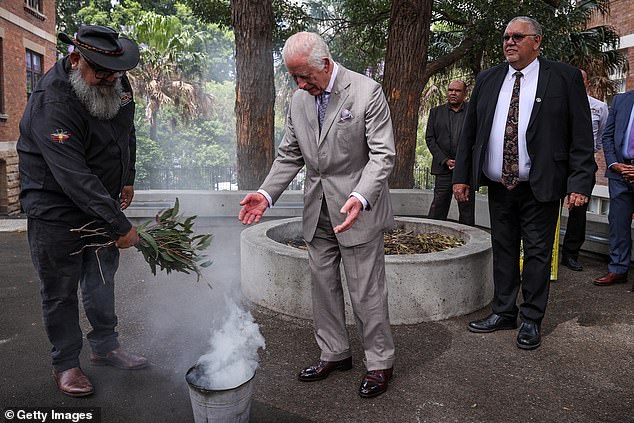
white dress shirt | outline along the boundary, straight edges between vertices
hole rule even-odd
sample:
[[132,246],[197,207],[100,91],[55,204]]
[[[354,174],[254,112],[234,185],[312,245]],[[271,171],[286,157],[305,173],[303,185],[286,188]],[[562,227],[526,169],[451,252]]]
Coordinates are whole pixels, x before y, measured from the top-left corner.
[[[510,65],[507,74],[504,79],[498,98],[483,169],[486,176],[493,181],[501,182],[503,157],[504,135],[513,88],[516,78],[513,74],[518,71]],[[523,75],[520,80],[519,117],[518,125],[519,175],[520,181],[528,181],[531,164],[526,145],[526,133],[533,107],[535,101],[542,101],[536,98],[536,94],[539,72],[539,60],[536,59],[520,71]]]
[[589,95],[587,97],[589,102],[591,113],[593,130],[594,144],[594,151],[597,152],[602,149],[602,137],[603,131],[607,122],[609,112],[607,104]]

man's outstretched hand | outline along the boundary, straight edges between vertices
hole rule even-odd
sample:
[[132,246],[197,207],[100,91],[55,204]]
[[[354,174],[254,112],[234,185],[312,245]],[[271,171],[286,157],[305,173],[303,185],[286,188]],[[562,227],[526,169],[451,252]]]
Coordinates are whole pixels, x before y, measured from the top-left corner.
[[242,221],[243,224],[247,224],[258,223],[268,206],[268,200],[260,193],[248,193],[239,204],[243,206],[239,213],[238,219]]
[[363,205],[359,199],[351,195],[348,199],[342,208],[341,207],[340,213],[348,215],[342,224],[334,227],[334,232],[339,233],[343,232],[349,229],[353,225],[362,209]]

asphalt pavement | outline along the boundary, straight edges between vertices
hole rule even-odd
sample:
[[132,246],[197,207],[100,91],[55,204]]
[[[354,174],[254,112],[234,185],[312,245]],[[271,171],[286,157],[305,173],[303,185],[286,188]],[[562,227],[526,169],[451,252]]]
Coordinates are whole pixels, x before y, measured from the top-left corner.
[[[534,351],[519,350],[515,344],[516,330],[477,335],[466,330],[467,321],[488,315],[488,307],[469,315],[443,321],[393,327],[397,358],[394,377],[386,394],[371,400],[358,397],[357,390],[363,375],[362,351],[354,326],[349,328],[353,344],[354,369],[331,374],[324,382],[302,383],[295,378],[298,371],[319,357],[311,323],[250,306],[266,342],[256,376],[251,422],[483,422],[634,423],[634,295],[631,284],[596,288],[590,280],[606,271],[607,257],[583,256],[584,272],[574,272],[561,267],[558,281],[552,282],[550,301],[543,327],[542,347]],[[152,275],[139,253],[131,249],[123,251],[116,286],[119,340],[126,349],[145,355],[152,362],[148,369],[132,371],[93,366],[88,362],[89,348],[86,341],[82,352],[82,367],[95,385],[95,395],[77,400],[59,393],[50,375],[49,344],[42,324],[38,282],[30,260],[25,232],[0,232],[0,409],[34,407],[98,407],[104,422],[191,422],[193,417],[184,373],[209,347],[210,328],[223,317],[218,315],[227,300],[224,294],[235,295],[239,286],[239,233],[243,228],[235,219],[222,219],[199,221],[198,230],[215,234],[209,254],[214,262],[205,278],[210,286],[185,275]],[[90,329],[83,314],[81,315],[84,334]]]

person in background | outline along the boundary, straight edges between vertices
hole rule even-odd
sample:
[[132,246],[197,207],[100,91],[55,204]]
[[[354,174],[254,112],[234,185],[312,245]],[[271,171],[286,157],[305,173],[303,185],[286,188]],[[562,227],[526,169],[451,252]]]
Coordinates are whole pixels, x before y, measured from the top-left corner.
[[[468,201],[470,190],[477,190],[481,184],[488,186],[493,262],[494,294],[491,314],[485,318],[469,322],[468,329],[473,332],[484,333],[517,328],[518,312],[522,323],[515,342],[520,349],[531,350],[541,346],[541,326],[548,301],[552,251],[561,201],[565,197],[567,207],[578,207],[586,204],[591,193],[594,168],[592,129],[590,110],[581,75],[578,69],[571,66],[539,58],[542,35],[541,25],[531,17],[512,18],[501,37],[506,62],[480,73],[471,96],[456,159],[453,190],[458,201]],[[523,269],[520,274],[520,245],[524,251]],[[518,309],[516,302],[521,287],[523,300]]]
[[[573,271],[582,271],[583,267],[578,258],[581,247],[585,241],[586,223],[586,214],[589,202],[579,207],[570,208],[569,212],[563,244],[562,251],[561,263]],[[591,113],[595,155],[601,148],[601,140],[608,116],[608,108],[607,104],[589,95],[587,95]],[[584,83],[587,92],[589,85],[587,74],[584,70],[579,70],[581,71]],[[597,167],[595,162],[594,166],[596,174]],[[595,182],[593,178],[593,187]]]
[[[428,120],[426,132],[426,142],[429,150],[433,156],[432,161],[431,173],[435,175],[434,196],[428,214],[430,219],[446,220],[453,195],[452,188],[452,180],[457,148],[461,133],[466,108],[469,103],[465,101],[466,95],[466,84],[460,80],[456,80],[449,83],[447,95],[447,103],[431,109]],[[459,213],[459,223],[473,226],[475,222],[474,210],[475,206],[474,195],[471,191],[469,201],[458,203]]]
[[[79,319],[77,289],[81,288],[83,306],[92,329],[87,336],[91,349],[90,362],[95,365],[109,365],[124,369],[138,369],[147,366],[147,359],[122,350],[118,341],[117,318],[115,311],[114,278],[118,267],[119,249],[134,246],[138,241],[137,230],[122,212],[132,202],[136,143],[134,123],[135,106],[130,85],[124,72],[135,67],[140,59],[138,45],[107,26],[82,25],[74,38],[61,32],[58,39],[75,47],[70,54],[57,62],[41,79],[30,97],[20,124],[20,136],[17,144],[21,186],[21,204],[28,218],[28,239],[32,260],[40,280],[44,326],[52,346],[52,373],[60,392],[75,397],[89,396],[94,392],[93,385],[81,368],[79,358],[83,340]],[[85,237],[73,230],[85,226],[92,229],[104,228],[98,232],[108,232],[113,243],[109,247],[97,248],[89,244],[104,242],[100,237]]]
[[298,86],[290,102],[284,137],[270,171],[258,192],[248,194],[240,203],[239,219],[245,224],[257,223],[267,208],[273,206],[285,189],[302,167],[306,166],[306,178],[304,187],[303,236],[307,245],[311,278],[315,338],[321,351],[320,360],[300,371],[298,379],[305,382],[322,380],[336,370],[348,370],[352,368],[351,348],[346,327],[340,265],[343,261],[351,302],[365,352],[364,363],[367,369],[358,391],[361,397],[374,397],[386,392],[393,371],[394,345],[389,321],[383,231],[395,226],[387,181],[394,165],[395,149],[389,107],[380,85],[369,78],[346,69],[334,61],[324,40],[316,33],[300,32],[290,37],[284,46],[283,57],[287,70]]
[[606,175],[608,182],[610,205],[608,217],[609,229],[609,243],[610,249],[609,256],[608,273],[593,280],[594,285],[607,286],[618,283],[626,283],[631,260],[632,243],[631,234],[632,215],[634,210],[634,90],[615,96],[602,139],[603,143],[603,149],[607,166]]

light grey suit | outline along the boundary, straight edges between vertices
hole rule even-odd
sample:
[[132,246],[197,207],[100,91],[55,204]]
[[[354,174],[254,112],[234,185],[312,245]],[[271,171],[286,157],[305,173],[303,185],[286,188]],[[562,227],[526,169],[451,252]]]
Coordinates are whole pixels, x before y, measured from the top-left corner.
[[[387,181],[394,164],[395,150],[389,108],[379,83],[340,66],[330,96],[321,134],[319,130],[315,97],[302,90],[297,90],[292,97],[287,118],[285,134],[270,172],[260,188],[269,194],[274,203],[301,168],[306,164],[306,178],[304,191],[303,234],[308,246],[313,288],[313,305],[316,339],[322,351],[321,360],[336,361],[351,356],[345,324],[343,295],[338,264],[343,261],[357,325],[362,336],[368,371],[393,367],[394,349],[389,322],[384,266],[383,231],[394,225]],[[349,230],[334,235],[332,228],[344,222],[345,216],[339,212],[353,191],[367,199],[368,205]]]

